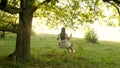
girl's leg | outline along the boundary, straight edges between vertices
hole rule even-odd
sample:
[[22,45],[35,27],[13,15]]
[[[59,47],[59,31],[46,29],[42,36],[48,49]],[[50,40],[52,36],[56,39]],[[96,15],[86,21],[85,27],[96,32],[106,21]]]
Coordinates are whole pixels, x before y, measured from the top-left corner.
[[69,48],[67,48],[67,51],[70,52]]
[[69,52],[73,52],[73,50],[70,46],[69,48],[67,48],[68,53]]
[[59,41],[58,43],[58,47],[61,47],[61,43]]
[[74,51],[72,47],[73,47],[73,43],[71,43],[71,45],[68,49],[67,47],[68,52],[72,52],[73,54]]
[[68,48],[72,51],[70,52],[73,52],[73,48],[72,47],[73,47],[73,43],[71,43],[71,47],[70,47]]
[[60,42],[58,42],[58,46],[60,46]]
[[73,43],[71,43],[71,47],[73,47]]
[[71,51],[72,53],[73,51],[72,47],[69,47],[69,48]]
[[73,52],[74,54],[75,50],[73,50],[73,43],[71,43],[71,47],[68,48],[71,50],[72,54]]

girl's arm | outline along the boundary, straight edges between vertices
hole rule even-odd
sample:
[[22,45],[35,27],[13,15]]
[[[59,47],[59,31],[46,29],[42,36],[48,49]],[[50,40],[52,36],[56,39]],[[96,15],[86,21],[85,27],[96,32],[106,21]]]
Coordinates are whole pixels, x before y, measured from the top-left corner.
[[69,41],[72,36],[72,34],[70,34],[70,37],[69,35],[68,39]]

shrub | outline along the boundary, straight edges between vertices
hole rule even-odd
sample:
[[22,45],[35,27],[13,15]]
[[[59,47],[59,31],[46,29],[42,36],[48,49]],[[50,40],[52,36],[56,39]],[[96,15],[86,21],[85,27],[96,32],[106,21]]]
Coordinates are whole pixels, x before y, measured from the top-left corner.
[[87,42],[92,43],[97,43],[98,40],[97,33],[95,33],[94,29],[89,29],[85,32],[85,36],[84,37]]

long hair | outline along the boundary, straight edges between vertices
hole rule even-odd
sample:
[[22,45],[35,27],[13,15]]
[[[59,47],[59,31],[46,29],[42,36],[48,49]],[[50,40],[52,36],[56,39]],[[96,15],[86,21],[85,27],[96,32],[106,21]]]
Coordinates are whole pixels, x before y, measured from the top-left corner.
[[61,30],[60,36],[61,40],[64,40],[66,38],[66,34],[64,26]]

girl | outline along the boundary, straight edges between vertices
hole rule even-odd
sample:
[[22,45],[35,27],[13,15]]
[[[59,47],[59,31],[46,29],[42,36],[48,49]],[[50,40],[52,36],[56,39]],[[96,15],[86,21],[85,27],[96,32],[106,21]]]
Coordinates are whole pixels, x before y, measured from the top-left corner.
[[58,44],[59,47],[64,48],[68,48],[66,49],[70,52],[76,52],[71,48],[73,47],[73,43],[70,43],[69,41],[72,35],[72,33],[69,38],[68,35],[67,36],[64,26],[61,30],[61,32],[58,36],[57,40],[60,40]]

